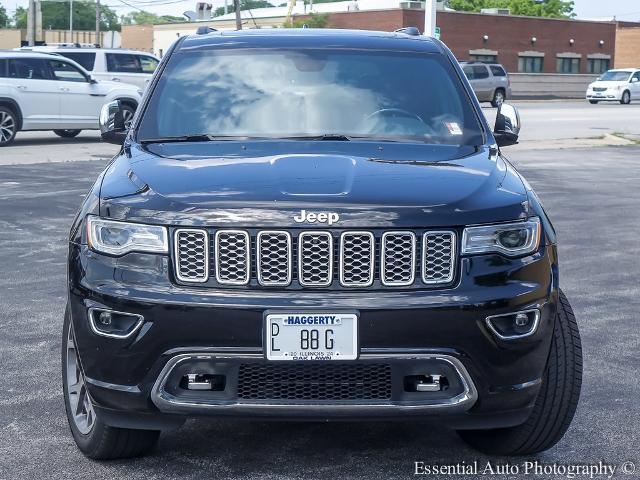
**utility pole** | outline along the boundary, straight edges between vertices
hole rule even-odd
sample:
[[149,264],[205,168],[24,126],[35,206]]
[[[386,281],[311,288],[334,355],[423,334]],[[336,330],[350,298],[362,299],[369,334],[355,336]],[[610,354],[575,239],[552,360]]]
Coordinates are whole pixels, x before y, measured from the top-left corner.
[[95,25],[95,45],[97,46],[101,46],[100,29],[101,12],[100,9],[100,0],[96,0],[96,4]]
[[425,20],[424,35],[429,36],[435,36],[436,28],[436,14],[437,0],[425,0]]
[[75,43],[73,37],[73,0],[70,0],[70,21],[69,25],[70,35],[70,43]]
[[28,44],[30,46],[35,46],[36,42],[36,15],[37,17],[35,0],[29,0],[29,3],[27,15]]
[[235,15],[236,23],[236,29],[238,30],[242,30],[242,23],[240,5],[240,0],[234,0]]

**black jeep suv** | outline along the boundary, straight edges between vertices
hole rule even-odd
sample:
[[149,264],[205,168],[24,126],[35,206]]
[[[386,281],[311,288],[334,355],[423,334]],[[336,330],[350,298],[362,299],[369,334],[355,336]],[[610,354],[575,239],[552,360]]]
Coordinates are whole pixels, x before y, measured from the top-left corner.
[[153,447],[161,431],[178,426],[188,417],[205,415],[312,420],[436,419],[457,429],[464,440],[486,453],[525,454],[546,450],[560,440],[572,420],[580,393],[582,360],[578,328],[569,303],[560,290],[555,232],[535,193],[499,150],[517,141],[520,120],[514,107],[502,104],[492,133],[457,61],[441,41],[409,33],[279,30],[205,33],[180,38],[164,58],[128,131],[118,102],[106,105],[101,115],[102,137],[123,146],[92,187],[70,230],[68,268],[68,298],[62,349],[64,399],[73,437],[86,456],[103,459],[139,455]]

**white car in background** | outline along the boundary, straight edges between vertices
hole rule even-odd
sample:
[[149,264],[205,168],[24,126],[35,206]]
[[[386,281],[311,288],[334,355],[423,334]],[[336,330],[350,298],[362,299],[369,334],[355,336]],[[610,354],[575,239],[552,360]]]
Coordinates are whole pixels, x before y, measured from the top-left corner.
[[629,104],[633,100],[640,99],[640,69],[615,69],[607,71],[603,74],[594,82],[589,85],[586,94],[586,99],[592,104],[596,104],[601,101],[617,101],[623,104]]
[[54,53],[70,59],[76,62],[93,75],[95,79],[131,84],[144,89],[151,78],[160,61],[157,57],[147,53],[138,51],[121,49],[107,49],[91,47],[85,47],[69,45],[24,47],[19,50]]
[[53,54],[30,52],[0,51],[0,147],[8,145],[13,141],[17,132],[30,130],[51,131],[64,138],[71,138],[77,136],[81,130],[99,130],[99,115],[103,105],[117,100],[121,102],[125,124],[130,123],[141,100],[141,89],[133,85],[122,83],[96,80],[78,64],[69,59]]

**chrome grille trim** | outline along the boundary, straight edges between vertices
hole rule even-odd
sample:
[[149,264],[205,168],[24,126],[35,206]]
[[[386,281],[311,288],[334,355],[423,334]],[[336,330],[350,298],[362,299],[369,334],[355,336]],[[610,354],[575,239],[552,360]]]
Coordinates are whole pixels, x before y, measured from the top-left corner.
[[[368,287],[372,285],[374,280],[375,262],[375,237],[371,232],[363,231],[350,231],[342,233],[340,237],[339,268],[340,284],[345,287]],[[358,247],[357,245],[348,246],[349,241],[353,242],[355,238],[365,238],[369,241],[368,253],[362,255],[356,256],[355,251]],[[362,270],[366,272],[365,280],[352,280],[356,277],[363,277]],[[351,253],[346,252],[349,247],[351,249]],[[368,255],[368,260],[366,260],[366,255]]]
[[182,228],[175,230],[174,235],[175,273],[177,279],[182,282],[197,283],[203,283],[208,281],[209,277],[209,244],[208,231],[201,229]]
[[[413,231],[389,231],[382,234],[382,239],[380,265],[380,279],[382,284],[386,286],[409,286],[413,284],[415,280],[416,260],[416,237]],[[392,266],[392,259],[390,255],[398,253],[399,260],[403,265]],[[392,241],[396,245],[389,245]],[[392,247],[394,252],[389,252]],[[406,250],[410,250],[407,255]],[[406,258],[409,257],[408,264]]]
[[[454,277],[456,261],[456,243],[457,241],[455,232],[447,230],[440,231],[428,231],[423,235],[422,256],[422,281],[426,284],[446,284],[452,282]],[[439,241],[439,246],[434,243]]]
[[[257,279],[259,284],[265,286],[289,286],[292,280],[292,240],[289,232],[280,230],[264,230],[257,233],[256,246],[256,265]],[[269,237],[274,238],[277,243],[270,252],[266,252],[264,243],[269,242],[274,243]]]
[[[215,265],[215,272],[216,280],[219,284],[226,285],[245,285],[249,283],[251,273],[250,264],[250,238],[249,233],[243,230],[217,230],[214,237]],[[231,261],[221,261],[221,257],[227,256],[232,254]],[[231,245],[223,245],[223,242],[231,242]],[[235,250],[235,255],[229,250]]]
[[[301,286],[325,287],[331,285],[333,278],[333,238],[331,232],[321,231],[307,231],[300,233],[298,239],[298,280]],[[313,253],[306,251],[315,247],[304,244],[308,236],[317,240],[324,239],[326,247],[320,247],[317,252]],[[312,255],[319,257],[312,265],[309,259]]]

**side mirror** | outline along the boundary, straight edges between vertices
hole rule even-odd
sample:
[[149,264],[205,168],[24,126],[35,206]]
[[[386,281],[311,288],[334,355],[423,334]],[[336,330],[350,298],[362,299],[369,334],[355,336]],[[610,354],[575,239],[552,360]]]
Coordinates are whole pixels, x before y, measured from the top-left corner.
[[90,75],[89,78],[89,83],[92,84],[96,84],[99,82],[92,76],[94,75]]
[[122,145],[127,135],[127,130],[125,126],[124,116],[121,106],[120,101],[113,101],[102,106],[99,121],[102,141],[115,144]]
[[631,83],[638,83],[636,82],[640,81],[640,79],[636,78],[638,77],[634,77],[631,79]]
[[521,125],[519,114],[517,108],[509,104],[504,103],[498,108],[494,130],[494,136],[499,147],[514,145],[518,143],[518,139]]

